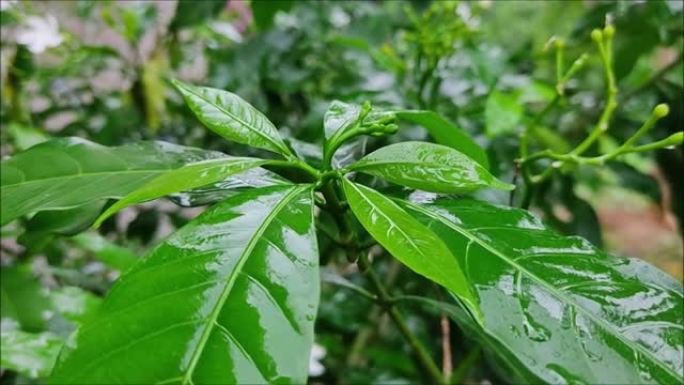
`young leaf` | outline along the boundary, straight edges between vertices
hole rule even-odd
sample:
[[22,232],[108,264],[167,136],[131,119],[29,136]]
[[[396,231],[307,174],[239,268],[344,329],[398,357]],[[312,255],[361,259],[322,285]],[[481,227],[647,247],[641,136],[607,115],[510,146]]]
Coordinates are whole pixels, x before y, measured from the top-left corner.
[[226,157],[190,164],[157,177],[126,196],[111,206],[96,220],[94,226],[98,226],[106,219],[118,211],[130,205],[154,199],[177,192],[204,186],[223,180],[227,177],[264,164],[269,161],[263,159],[240,157]]
[[386,249],[396,258],[415,272],[443,286],[454,293],[465,302],[475,315],[479,314],[477,297],[473,294],[457,260],[451,253],[443,242],[426,227],[412,217],[390,199],[370,188],[343,179],[343,188],[350,207],[365,229]]
[[23,375],[33,379],[47,377],[52,369],[64,341],[60,336],[47,332],[34,334],[25,332],[18,330],[2,330],[0,333],[0,342],[2,346],[2,355],[0,355],[0,366],[5,369],[13,370]]
[[574,382],[579,383],[682,383],[684,370],[681,353],[684,349],[684,338],[681,321],[684,316],[684,290],[680,284],[644,264],[637,268],[627,260],[610,257],[592,246],[582,238],[561,236],[545,228],[540,221],[525,211],[494,206],[473,200],[439,200],[432,203],[418,204],[406,202],[400,204],[411,214],[440,237],[457,257],[480,299],[484,331],[517,357],[524,370],[532,372],[546,383]]
[[340,101],[334,100],[324,115],[324,132],[325,138],[329,140],[334,136],[339,136],[357,123],[361,110],[361,105],[346,103]]
[[348,167],[350,171],[357,171],[380,177],[395,183],[422,190],[446,193],[468,192],[487,187],[509,190],[515,187],[502,182],[493,176],[483,167],[458,151],[448,147],[436,144],[423,142],[403,142],[380,148]]
[[201,122],[210,129],[221,136],[229,140],[281,154],[287,157],[293,155],[280,136],[275,126],[262,113],[238,96],[229,92],[213,88],[192,86],[176,80],[172,80],[175,86],[184,97],[189,107]]
[[468,156],[486,169],[489,169],[489,164],[486,152],[471,138],[471,136],[458,126],[448,121],[433,111],[419,110],[405,110],[395,112],[398,119],[417,124],[425,128],[437,143],[453,148]]
[[143,259],[118,281],[93,319],[79,329],[72,343],[61,354],[51,379],[53,383],[175,383],[187,384],[218,383],[306,383],[310,351],[313,341],[313,328],[319,296],[318,256],[313,215],[313,192],[311,186],[275,186],[247,190],[212,207],[171,236]]
[[523,109],[515,96],[499,92],[494,90],[488,97],[485,108],[485,112],[486,134],[491,138],[507,134],[514,133],[517,125],[522,117],[523,113]]
[[18,217],[34,212],[46,210],[66,209],[106,198],[120,198],[157,176],[188,163],[216,157],[222,154],[160,142],[143,142],[110,148],[77,138],[68,138],[41,143],[1,163],[0,168],[0,224],[5,224]]

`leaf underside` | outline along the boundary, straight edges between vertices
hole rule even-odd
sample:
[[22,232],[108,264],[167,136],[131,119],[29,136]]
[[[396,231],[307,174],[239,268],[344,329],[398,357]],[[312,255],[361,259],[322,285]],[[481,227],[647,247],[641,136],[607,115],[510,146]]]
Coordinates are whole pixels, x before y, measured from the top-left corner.
[[550,383],[656,383],[667,384],[682,383],[684,343],[684,291],[681,285],[649,265],[612,257],[598,250],[582,238],[561,236],[547,229],[533,216],[522,210],[500,207],[472,200],[439,200],[431,203],[420,204],[400,202],[402,206],[441,238],[458,258],[466,276],[478,295],[483,316],[485,333],[503,349],[512,352],[524,369],[543,381]]
[[196,384],[205,383],[305,383],[308,371],[308,358],[313,339],[313,326],[319,298],[318,255],[313,219],[313,198],[311,186],[284,186],[251,189],[229,198],[214,206],[171,236],[133,267],[114,287],[93,319],[81,328],[61,355],[51,379],[53,383],[87,383],[91,384],[134,383]]

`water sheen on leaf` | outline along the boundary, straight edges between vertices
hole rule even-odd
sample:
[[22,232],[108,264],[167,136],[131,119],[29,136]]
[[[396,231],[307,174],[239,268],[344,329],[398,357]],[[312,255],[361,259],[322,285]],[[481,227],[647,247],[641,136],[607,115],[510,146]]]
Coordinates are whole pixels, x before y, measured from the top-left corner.
[[684,338],[682,320],[684,316],[684,291],[681,285],[649,265],[608,256],[582,238],[561,236],[545,228],[537,218],[522,210],[500,207],[472,200],[444,200],[419,204],[397,201],[412,215],[442,239],[458,259],[468,280],[477,292],[484,320],[484,332],[515,356],[522,368],[547,383],[625,384],[638,383],[654,383],[667,384],[682,383],[684,368],[682,357]]
[[275,126],[262,113],[238,96],[230,92],[208,87],[197,87],[174,80],[173,83],[184,97],[187,104],[200,121],[212,131],[229,140],[281,154],[287,156],[292,154],[281,138]]
[[0,223],[4,225],[15,218],[38,211],[48,210],[67,209],[98,200],[109,198],[120,198],[152,179],[168,171],[189,163],[221,156],[220,153],[185,147],[163,142],[141,142],[115,147],[106,147],[80,138],[65,138],[42,143],[3,161],[0,166],[1,183],[0,188]]
[[370,188],[343,179],[343,186],[346,197],[353,212],[367,231],[386,249],[396,258],[412,270],[443,286],[455,294],[466,303],[471,311],[478,316],[478,300],[471,290],[460,266],[457,260],[443,242],[426,227],[411,216],[389,198]]
[[229,176],[265,164],[267,160],[254,158],[240,157],[227,157],[214,159],[186,165],[182,167],[159,176],[124,197],[106,210],[95,222],[95,226],[99,226],[104,220],[118,211],[130,205],[158,198],[169,194],[209,185],[225,179]]
[[116,383],[173,383],[178,384],[235,383],[306,383],[308,369],[308,359],[313,340],[313,327],[319,299],[318,254],[313,216],[313,194],[311,186],[285,186],[251,189],[220,202],[186,225],[149,253],[117,282],[92,320],[78,330],[65,350],[61,354],[51,379],[53,383],[111,384]]
[[350,166],[349,170],[362,172],[383,178],[391,182],[426,191],[449,193],[468,192],[487,187],[509,190],[515,186],[501,182],[493,176],[483,167],[458,151],[446,146],[423,142],[403,142],[383,147],[366,156]]

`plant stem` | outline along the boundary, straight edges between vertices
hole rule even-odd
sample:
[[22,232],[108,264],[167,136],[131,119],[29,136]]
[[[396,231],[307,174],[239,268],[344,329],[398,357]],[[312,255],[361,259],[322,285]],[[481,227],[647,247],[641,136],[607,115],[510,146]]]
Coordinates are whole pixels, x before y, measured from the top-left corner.
[[399,310],[393,305],[393,301],[380,279],[370,265],[365,256],[362,256],[357,262],[361,270],[366,272],[378,298],[378,304],[384,308],[388,313],[390,317],[401,333],[411,346],[419,361],[430,377],[432,383],[439,384],[445,384],[445,381],[440,370],[433,360],[429,353],[420,340],[411,332]]

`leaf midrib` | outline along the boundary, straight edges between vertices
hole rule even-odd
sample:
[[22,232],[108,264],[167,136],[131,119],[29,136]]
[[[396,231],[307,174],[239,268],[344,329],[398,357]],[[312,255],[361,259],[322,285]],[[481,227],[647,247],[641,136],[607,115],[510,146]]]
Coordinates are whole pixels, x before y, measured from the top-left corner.
[[582,313],[622,342],[650,358],[650,360],[674,378],[681,380],[683,379],[669,367],[664,364],[648,350],[630,340],[625,338],[620,334],[615,332],[613,328],[604,321],[588,311],[576,302],[536,275],[506,256],[498,250],[486,243],[466,229],[460,227],[440,215],[413,203],[408,201],[401,201],[404,203],[427,216],[435,219],[481,246],[485,249],[503,260],[510,265],[528,276],[534,281],[545,288],[551,293],[567,303],[572,304],[574,308]]
[[264,139],[268,142],[272,144],[278,150],[287,153],[287,151],[284,151],[283,147],[281,143],[275,141],[275,139],[257,129],[236,115],[225,109],[219,105],[211,101],[211,100],[197,92],[193,89],[184,85],[183,88],[189,92],[230,117],[246,128],[250,131],[256,134]]
[[192,378],[196,366],[203,352],[214,326],[217,322],[218,316],[230,294],[237,278],[249,256],[265,231],[271,223],[284,207],[291,202],[294,197],[306,189],[309,186],[293,187],[282,199],[264,219],[252,236],[240,256],[234,268],[229,275],[225,285],[218,300],[212,310],[207,320],[206,324],[199,341],[195,347],[187,371],[183,377],[182,384],[192,384]]

